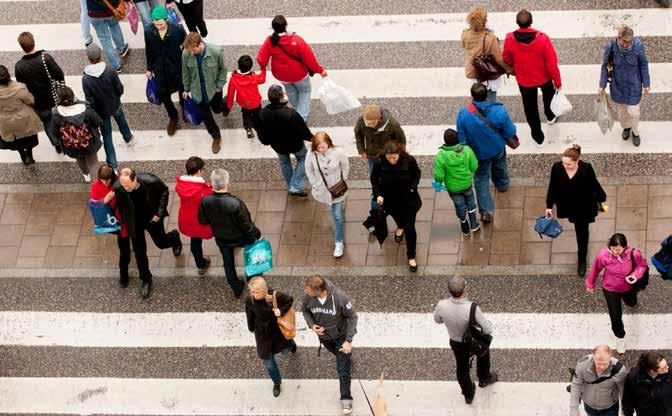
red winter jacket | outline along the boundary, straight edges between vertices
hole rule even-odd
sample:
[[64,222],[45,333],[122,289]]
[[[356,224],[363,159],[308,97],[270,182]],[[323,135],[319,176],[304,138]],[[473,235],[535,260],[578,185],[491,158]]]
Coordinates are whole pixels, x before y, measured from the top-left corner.
[[531,28],[520,29],[507,34],[504,44],[503,57],[504,61],[514,69],[518,84],[524,87],[533,87],[542,85],[552,79],[556,88],[562,87],[561,79],[556,52],[550,38],[544,33]]
[[201,200],[203,197],[212,193],[212,186],[204,181],[199,181],[197,177],[185,176],[177,177],[177,183],[175,189],[180,198],[180,207],[178,215],[178,227],[180,232],[188,237],[194,238],[209,239],[213,237],[212,228],[208,225],[203,225],[198,222],[198,211]]
[[233,106],[234,100],[234,95],[236,101],[242,108],[250,110],[260,107],[262,98],[259,92],[258,85],[264,84],[266,79],[266,70],[263,68],[260,74],[255,74],[253,71],[248,74],[242,74],[237,71],[232,73],[231,79],[229,81],[227,97],[227,106],[230,110]]
[[[99,180],[95,180],[92,184],[91,193],[90,199],[98,201],[102,201],[109,192],[113,190],[113,184],[112,182],[108,188]],[[114,212],[114,216],[118,221],[121,226],[121,237],[126,238],[129,236],[126,226],[122,221],[121,216],[116,206],[116,199],[112,198],[108,204]]]
[[[281,82],[297,82],[305,78],[308,73],[308,68],[317,73],[321,73],[325,70],[319,64],[310,46],[299,36],[294,34],[280,36],[279,44],[288,52],[286,53],[280,47],[271,45],[270,35],[265,41],[258,53],[257,60],[261,67],[265,69],[272,57],[271,71],[274,77]],[[303,61],[300,62],[288,56],[287,53]]]

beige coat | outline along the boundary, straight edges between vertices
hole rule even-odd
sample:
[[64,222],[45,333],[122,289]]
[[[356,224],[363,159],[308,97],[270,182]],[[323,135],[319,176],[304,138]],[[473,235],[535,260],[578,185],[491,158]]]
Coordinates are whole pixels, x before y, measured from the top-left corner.
[[34,98],[23,83],[12,81],[6,85],[0,85],[0,136],[4,142],[11,142],[18,138],[22,138],[36,134],[43,129],[42,122],[36,113],[33,108]]
[[[324,154],[320,154],[312,151],[307,154],[305,164],[306,174],[312,186],[312,194],[314,199],[319,202],[329,205],[343,201],[347,194],[332,201],[332,196],[325,184],[325,180],[329,187],[336,185],[342,178],[347,182],[349,171],[349,160],[340,148],[328,148]],[[319,159],[319,165],[324,175],[324,180],[322,179],[316,159],[316,154]]]
[[480,55],[483,51],[483,44],[484,36],[488,36],[485,42],[485,53],[494,56],[496,61],[509,73],[511,72],[511,67],[504,62],[498,38],[492,32],[486,31],[475,31],[472,29],[467,29],[462,32],[461,41],[462,48],[466,50],[465,74],[468,79],[476,79],[477,74],[472,62],[475,56]]

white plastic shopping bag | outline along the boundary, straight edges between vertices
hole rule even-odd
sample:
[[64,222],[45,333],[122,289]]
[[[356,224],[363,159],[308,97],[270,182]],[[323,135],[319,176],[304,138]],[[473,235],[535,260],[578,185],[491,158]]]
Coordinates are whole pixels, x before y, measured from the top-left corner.
[[550,107],[551,111],[557,116],[564,115],[572,110],[572,106],[566,96],[559,91],[556,91],[554,96],[551,102]]
[[609,104],[609,100],[607,94],[601,94],[595,102],[595,115],[597,123],[599,127],[603,134],[605,134],[613,128],[614,122],[614,114],[613,110]]
[[350,92],[346,89],[334,83],[331,79],[327,77],[323,81],[317,92],[319,98],[325,107],[328,114],[333,115],[349,111],[361,107],[361,104],[357,98]]

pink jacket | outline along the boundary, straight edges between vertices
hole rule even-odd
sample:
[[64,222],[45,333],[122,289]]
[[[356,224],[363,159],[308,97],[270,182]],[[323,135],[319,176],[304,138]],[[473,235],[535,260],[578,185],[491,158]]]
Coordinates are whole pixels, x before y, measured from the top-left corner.
[[[594,289],[597,277],[602,270],[605,269],[602,279],[602,287],[609,291],[623,293],[629,291],[631,286],[625,279],[630,273],[632,269],[630,254],[634,249],[630,247],[626,248],[620,257],[615,256],[606,246],[597,255],[592,265],[590,273],[586,279],[585,283],[587,288]],[[633,275],[638,279],[642,277],[647,267],[647,263],[646,259],[639,250],[634,250],[634,258],[636,265]]]

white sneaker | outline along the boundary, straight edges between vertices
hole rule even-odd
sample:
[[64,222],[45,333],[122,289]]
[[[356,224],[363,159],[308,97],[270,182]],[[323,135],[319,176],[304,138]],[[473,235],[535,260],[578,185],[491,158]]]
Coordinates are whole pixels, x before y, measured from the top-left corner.
[[342,242],[335,242],[335,246],[333,255],[335,258],[339,258],[343,256],[344,252],[344,243]]
[[545,138],[541,143],[539,143],[535,140],[532,141],[536,144],[537,147],[542,148],[544,146],[545,142]]
[[547,125],[552,125],[556,123],[558,121],[559,117],[560,116],[556,116],[551,120],[547,121]]
[[91,175],[89,174],[83,174],[84,180],[86,183],[90,183],[91,181]]
[[343,415],[348,415],[352,414],[352,410],[353,402],[352,400],[341,400],[342,412]]
[[619,354],[624,354],[626,350],[625,347],[625,339],[623,338],[617,338],[616,341],[616,349]]
[[126,146],[130,148],[131,147],[133,147],[136,143],[135,137],[133,136],[132,135],[130,141],[126,142]]

